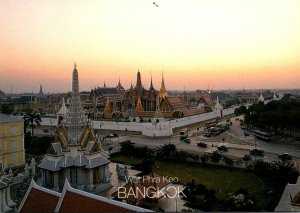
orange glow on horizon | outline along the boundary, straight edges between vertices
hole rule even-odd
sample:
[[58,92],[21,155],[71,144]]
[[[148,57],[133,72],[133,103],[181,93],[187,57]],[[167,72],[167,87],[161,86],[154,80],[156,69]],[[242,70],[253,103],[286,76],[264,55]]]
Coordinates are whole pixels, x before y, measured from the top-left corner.
[[65,92],[71,90],[71,77],[74,61],[78,63],[80,90],[88,90],[98,85],[116,86],[119,79],[125,88],[129,88],[131,83],[135,85],[137,69],[141,71],[143,84],[147,89],[150,84],[151,72],[155,88],[159,90],[163,70],[167,89],[187,90],[202,89],[211,89],[276,88],[299,88],[300,76],[300,2],[296,0],[287,1],[277,0],[228,0],[224,1],[214,0],[190,0],[186,2],[177,0],[162,0],[158,2],[159,7],[154,7],[151,1],[130,0],[126,1],[118,0],[87,1],[79,0],[74,2],[64,1],[21,1],[14,0],[2,2],[0,17],[0,71],[1,75],[0,90],[10,93],[10,85],[13,84],[14,92],[36,92],[42,83],[45,92]]

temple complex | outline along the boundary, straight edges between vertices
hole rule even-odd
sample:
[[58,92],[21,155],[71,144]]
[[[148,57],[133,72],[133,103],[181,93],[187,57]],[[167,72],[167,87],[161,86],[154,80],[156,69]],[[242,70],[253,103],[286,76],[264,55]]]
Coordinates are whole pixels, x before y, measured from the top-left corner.
[[128,90],[125,93],[125,95],[123,101],[123,106],[122,110],[125,111],[131,109],[133,105],[133,101],[135,106],[139,108],[138,111],[155,111],[156,105],[156,97],[158,93],[154,88],[152,82],[152,78],[149,89],[145,89],[142,84],[141,75],[141,74],[138,70],[137,76],[136,85],[134,88],[132,87]]
[[71,186],[80,189],[94,192],[98,192],[111,186],[110,181],[110,173],[108,167],[109,161],[107,155],[102,152],[101,145],[91,127],[83,111],[79,95],[79,87],[78,72],[75,64],[73,72],[72,85],[72,92],[70,106],[68,110],[64,111],[64,105],[62,108],[63,114],[62,112],[63,119],[57,128],[57,133],[55,141],[51,145],[48,150],[48,152],[38,166],[42,171],[42,186],[58,191],[62,189],[65,179],[68,179]]

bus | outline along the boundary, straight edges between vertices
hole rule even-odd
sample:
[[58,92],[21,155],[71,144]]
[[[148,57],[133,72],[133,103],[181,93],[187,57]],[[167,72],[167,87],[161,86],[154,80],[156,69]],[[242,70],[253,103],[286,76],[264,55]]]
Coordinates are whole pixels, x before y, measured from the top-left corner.
[[180,138],[183,139],[187,138],[188,136],[188,128],[184,128],[186,129],[182,129],[180,132]]
[[257,130],[254,130],[253,133],[254,136],[260,139],[265,141],[269,141],[270,139],[270,134],[268,133]]

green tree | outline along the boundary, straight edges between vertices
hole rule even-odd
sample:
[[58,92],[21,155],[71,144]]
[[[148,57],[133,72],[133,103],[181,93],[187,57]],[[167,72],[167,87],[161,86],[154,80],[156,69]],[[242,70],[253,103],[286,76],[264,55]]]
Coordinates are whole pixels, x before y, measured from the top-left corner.
[[233,159],[229,158],[225,156],[224,155],[223,160],[227,166],[232,166],[234,163]]
[[152,172],[153,170],[153,166],[155,166],[155,162],[151,159],[144,159],[141,164],[141,169],[142,167],[143,174],[148,174]]
[[214,151],[211,156],[210,158],[212,162],[217,163],[221,160],[222,156],[218,151]]
[[210,159],[209,155],[205,154],[204,154],[200,156],[200,160],[202,164],[206,164],[209,159]]
[[1,105],[1,113],[6,114],[12,114],[14,110],[14,105],[10,104],[5,104]]
[[158,158],[167,159],[171,159],[174,155],[175,153],[176,155],[176,146],[173,144],[164,144],[162,147],[161,145],[159,149],[158,149],[156,154]]
[[33,140],[34,134],[34,128],[35,128],[39,127],[41,122],[42,122],[41,117],[39,113],[35,111],[29,111],[23,116],[24,124],[24,131],[26,132],[27,127],[30,127],[31,129],[31,145]]

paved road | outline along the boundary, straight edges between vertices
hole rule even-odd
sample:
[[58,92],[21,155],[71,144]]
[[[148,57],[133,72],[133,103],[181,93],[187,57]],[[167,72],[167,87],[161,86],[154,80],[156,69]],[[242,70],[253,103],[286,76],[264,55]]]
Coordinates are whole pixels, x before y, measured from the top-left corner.
[[[266,142],[259,140],[252,135],[244,137],[244,130],[241,129],[240,122],[232,118],[232,125],[229,130],[215,137],[207,138],[203,136],[204,132],[204,128],[202,127],[198,129],[192,130],[189,131],[189,137],[191,141],[190,145],[180,140],[179,135],[174,135],[169,138],[149,138],[141,136],[130,136],[120,137],[119,141],[130,139],[139,146],[146,146],[154,148],[158,147],[164,144],[175,144],[178,150],[183,150],[195,153],[210,153],[217,150],[217,146],[224,145],[228,147],[228,152],[222,153],[227,156],[242,158],[245,154],[249,154],[249,150],[254,148],[256,142],[256,147],[265,151],[267,153],[261,157],[257,157],[257,159],[261,159],[272,162],[273,161],[278,160],[278,154],[287,153],[291,154],[293,157],[293,159],[300,160],[300,148],[298,145],[288,144],[281,144]],[[208,144],[208,148],[201,148],[196,145],[200,141]],[[116,138],[115,141],[110,145],[116,144]]]

